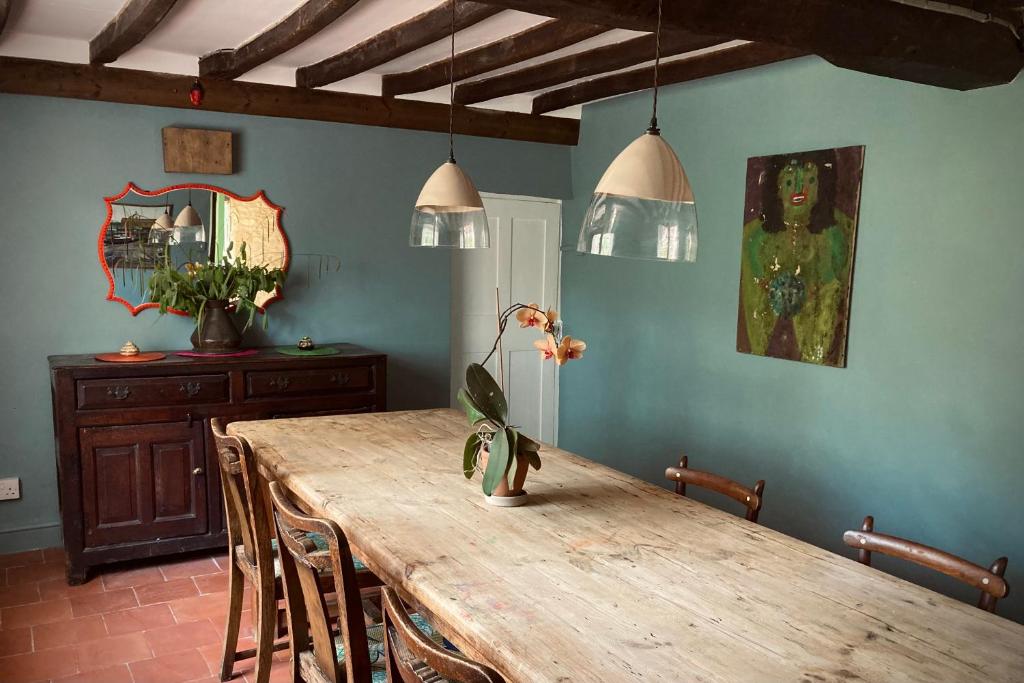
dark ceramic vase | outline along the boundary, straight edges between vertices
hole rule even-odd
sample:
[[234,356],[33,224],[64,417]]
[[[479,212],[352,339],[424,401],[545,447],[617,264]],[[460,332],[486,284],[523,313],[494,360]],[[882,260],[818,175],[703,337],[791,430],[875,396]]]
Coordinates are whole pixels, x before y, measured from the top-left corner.
[[205,306],[201,322],[191,336],[192,345],[196,350],[206,352],[228,352],[236,350],[240,347],[243,338],[235,326],[231,314],[227,309],[229,302],[224,300],[208,300]]

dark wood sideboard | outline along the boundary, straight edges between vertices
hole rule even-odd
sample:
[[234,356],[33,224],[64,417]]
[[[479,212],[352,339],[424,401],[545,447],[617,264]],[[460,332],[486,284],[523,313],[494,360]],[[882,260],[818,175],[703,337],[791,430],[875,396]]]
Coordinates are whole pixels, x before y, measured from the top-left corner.
[[227,545],[218,468],[209,422],[214,416],[234,420],[383,411],[386,407],[386,355],[342,343],[338,355],[295,357],[264,348],[253,356],[232,358],[184,358],[169,352],[165,360],[134,363],[102,363],[90,355],[54,356],[49,358],[61,513],[69,584],[84,583],[91,566]]

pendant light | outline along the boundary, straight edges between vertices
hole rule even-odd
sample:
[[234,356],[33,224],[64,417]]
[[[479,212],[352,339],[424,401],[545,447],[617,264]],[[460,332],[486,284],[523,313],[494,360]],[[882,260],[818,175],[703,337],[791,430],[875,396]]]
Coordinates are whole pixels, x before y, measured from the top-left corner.
[[469,177],[455,162],[453,136],[455,35],[456,5],[452,0],[451,29],[449,127],[449,159],[430,176],[419,194],[412,219],[410,234],[410,245],[416,247],[445,247],[465,249],[489,247],[489,232],[487,219],[480,195]]
[[173,229],[174,225],[170,216],[170,207],[165,207],[164,213],[159,216],[154,223],[154,228],[164,231],[169,231]]
[[577,248],[578,252],[638,259],[692,262],[696,260],[697,244],[697,216],[693,192],[683,167],[669,144],[661,137],[657,119],[658,73],[660,62],[660,39],[662,4],[659,0],[656,39],[652,118],[648,130],[623,150],[607,169],[597,185],[581,229]]
[[174,222],[174,227],[181,228],[187,228],[202,227],[203,223],[198,213],[191,204],[191,189],[189,189],[188,202],[187,206],[181,210]]

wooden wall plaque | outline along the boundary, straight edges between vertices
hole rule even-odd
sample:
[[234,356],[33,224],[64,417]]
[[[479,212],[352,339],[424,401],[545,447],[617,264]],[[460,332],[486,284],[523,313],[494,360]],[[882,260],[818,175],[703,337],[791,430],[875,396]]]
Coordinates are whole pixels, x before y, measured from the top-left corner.
[[170,173],[233,174],[233,133],[228,131],[166,127],[162,129],[164,165],[164,171]]

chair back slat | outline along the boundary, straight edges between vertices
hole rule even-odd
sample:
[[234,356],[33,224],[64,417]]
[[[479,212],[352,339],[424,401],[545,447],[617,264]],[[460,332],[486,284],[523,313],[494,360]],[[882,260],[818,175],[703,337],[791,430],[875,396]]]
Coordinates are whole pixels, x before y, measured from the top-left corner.
[[210,424],[217,453],[220,472],[221,486],[227,520],[229,543],[232,547],[242,545],[247,556],[251,558],[256,556],[254,542],[253,527],[250,511],[250,503],[242,471],[241,459],[244,448],[243,442],[237,437],[229,435],[225,432],[223,423],[220,418],[213,418]]
[[863,564],[871,566],[871,552],[877,552],[908,561],[939,572],[958,580],[981,591],[978,607],[994,613],[997,600],[1006,597],[1010,590],[1003,576],[1008,562],[1006,557],[999,558],[988,569],[939,549],[891,535],[875,532],[873,516],[866,516],[860,531],[849,530],[844,533],[843,540],[846,545],[858,549],[858,560]]
[[[280,556],[285,593],[289,609],[289,624],[292,642],[292,655],[295,660],[314,658],[321,674],[332,683],[367,683],[372,679],[366,628],[354,562],[346,537],[333,521],[306,516],[291,502],[280,482],[270,482],[269,489],[281,549]],[[320,581],[320,572],[329,567],[333,573],[338,610],[338,628],[345,653],[345,662],[338,662],[324,589]],[[309,537],[311,533],[319,534],[327,541],[327,551],[318,550]],[[310,634],[312,638],[312,653],[308,652]]]
[[504,683],[504,679],[496,672],[488,667],[442,647],[423,634],[412,620],[396,592],[388,587],[383,587],[381,595],[384,620],[385,655],[387,659],[388,683],[431,683],[442,679],[451,683]]
[[746,519],[753,522],[757,521],[763,503],[762,496],[765,484],[764,480],[757,481],[753,488],[748,488],[730,479],[708,472],[690,469],[688,465],[688,456],[683,455],[678,467],[668,467],[665,472],[666,479],[675,483],[675,489],[678,494],[685,496],[687,483],[727,496],[746,506]]

